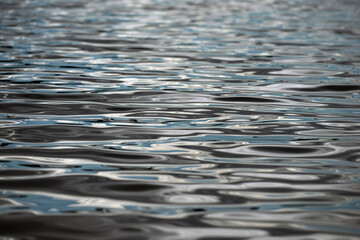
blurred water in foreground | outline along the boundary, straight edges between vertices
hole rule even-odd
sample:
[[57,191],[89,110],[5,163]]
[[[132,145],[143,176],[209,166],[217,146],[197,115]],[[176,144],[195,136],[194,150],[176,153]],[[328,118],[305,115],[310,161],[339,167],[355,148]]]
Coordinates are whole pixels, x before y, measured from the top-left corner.
[[0,99],[0,236],[7,240],[60,239],[80,240],[87,239],[205,240],[226,239],[275,240],[281,239],[302,240],[356,240],[360,233],[360,170],[360,83],[360,6],[358,0],[233,0],[194,0],[190,1],[148,0],[47,0],[43,1],[1,0],[0,5]]

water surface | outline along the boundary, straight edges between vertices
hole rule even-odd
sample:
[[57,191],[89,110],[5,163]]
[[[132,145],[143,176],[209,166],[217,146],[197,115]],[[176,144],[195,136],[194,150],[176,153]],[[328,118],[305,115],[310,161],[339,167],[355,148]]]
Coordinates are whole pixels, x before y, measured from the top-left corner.
[[190,1],[148,0],[52,0],[36,1],[2,0],[0,23],[0,239],[65,239],[78,240],[89,239],[200,240],[229,239],[273,240],[283,239],[300,240],[356,240],[360,233],[359,168],[360,144],[360,6],[358,0],[242,0],[194,0]]

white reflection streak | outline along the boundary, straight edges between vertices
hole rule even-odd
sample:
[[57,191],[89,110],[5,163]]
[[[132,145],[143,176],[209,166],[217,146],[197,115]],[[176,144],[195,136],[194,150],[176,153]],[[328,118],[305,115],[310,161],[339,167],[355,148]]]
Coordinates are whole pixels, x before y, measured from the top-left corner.
[[197,227],[199,228],[191,227],[176,227],[168,225],[165,226],[151,225],[151,227],[160,231],[161,232],[167,235],[162,237],[157,236],[148,238],[151,240],[182,240],[186,239],[187,240],[204,238],[209,237],[213,238],[215,237],[222,238],[226,237],[227,238],[231,237],[235,238],[242,237],[240,238],[249,237],[254,237],[267,236],[269,232],[262,230],[245,229],[223,228],[203,228]]

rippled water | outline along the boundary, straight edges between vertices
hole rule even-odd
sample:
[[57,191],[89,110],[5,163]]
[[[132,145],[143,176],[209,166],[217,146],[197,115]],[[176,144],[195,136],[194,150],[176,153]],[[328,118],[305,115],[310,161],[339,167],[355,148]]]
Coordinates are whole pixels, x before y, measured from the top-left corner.
[[360,149],[360,66],[360,6],[358,0],[224,0],[178,0],[43,0],[1,0],[0,45],[1,56],[0,75],[1,86],[0,99],[0,231],[1,239],[126,239],[171,240],[189,239],[316,240],[324,239],[341,240],[359,239],[360,229],[359,173]]

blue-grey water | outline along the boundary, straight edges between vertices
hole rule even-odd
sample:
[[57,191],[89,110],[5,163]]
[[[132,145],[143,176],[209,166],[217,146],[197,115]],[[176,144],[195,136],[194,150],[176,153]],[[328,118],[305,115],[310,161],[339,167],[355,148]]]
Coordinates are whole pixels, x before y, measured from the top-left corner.
[[360,83],[360,2],[356,0],[94,0],[0,0],[0,239],[9,240],[83,240],[88,239],[115,240],[213,240],[217,239],[286,240],[360,240]]

